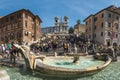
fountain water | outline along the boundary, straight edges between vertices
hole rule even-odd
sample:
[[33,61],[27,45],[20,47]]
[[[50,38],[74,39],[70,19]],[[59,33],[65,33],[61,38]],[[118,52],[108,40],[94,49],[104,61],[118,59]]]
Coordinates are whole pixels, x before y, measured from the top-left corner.
[[[46,58],[42,61],[41,59],[34,57],[32,61],[30,58],[30,60],[25,60],[27,61],[28,64],[28,62],[29,61],[29,64],[32,64],[30,65],[29,65],[31,69],[34,71],[39,71],[39,72],[48,76],[49,74],[49,76],[64,77],[80,77],[80,76],[93,74],[99,71],[108,65],[111,61],[110,57],[107,61],[101,61],[93,60],[93,57],[91,56],[86,56],[82,57],[83,54],[79,54],[75,53],[70,56],[67,56],[66,58],[62,56],[60,56],[54,57],[56,56],[48,57],[44,57]],[[28,56],[27,57],[26,59],[28,58],[29,59],[29,55],[27,54],[25,54],[26,51],[24,50],[28,50],[25,48],[23,51],[22,47],[18,47],[20,48],[22,52],[24,52],[24,55]],[[78,63],[78,65],[74,64],[72,63]],[[79,56],[81,56],[81,59],[79,59]]]

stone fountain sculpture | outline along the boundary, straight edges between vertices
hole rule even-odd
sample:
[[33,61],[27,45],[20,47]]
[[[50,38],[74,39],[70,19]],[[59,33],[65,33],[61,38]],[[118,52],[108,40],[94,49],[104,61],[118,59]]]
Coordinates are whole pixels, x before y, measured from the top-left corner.
[[79,61],[79,56],[74,56],[73,61],[73,63],[78,63]]

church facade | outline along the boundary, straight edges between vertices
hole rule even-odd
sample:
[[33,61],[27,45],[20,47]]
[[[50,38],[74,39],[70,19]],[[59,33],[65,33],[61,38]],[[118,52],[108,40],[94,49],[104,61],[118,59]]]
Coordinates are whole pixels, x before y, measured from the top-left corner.
[[53,26],[42,28],[41,29],[42,34],[67,34],[68,32],[68,17],[66,16],[65,15],[63,21],[61,20],[63,19],[56,16],[54,19],[54,26]]

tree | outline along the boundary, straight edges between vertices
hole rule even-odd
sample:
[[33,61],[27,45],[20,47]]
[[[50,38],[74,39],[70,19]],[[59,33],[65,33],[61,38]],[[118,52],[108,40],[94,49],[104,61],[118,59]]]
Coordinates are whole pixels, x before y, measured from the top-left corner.
[[78,19],[77,22],[77,24],[80,24],[80,19]]
[[70,27],[69,30],[69,34],[73,34],[74,32],[74,31],[73,27]]

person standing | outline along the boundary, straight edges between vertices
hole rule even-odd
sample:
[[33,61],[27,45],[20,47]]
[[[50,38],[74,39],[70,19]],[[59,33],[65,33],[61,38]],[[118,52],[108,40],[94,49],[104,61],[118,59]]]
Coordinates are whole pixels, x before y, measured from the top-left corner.
[[4,58],[5,54],[5,45],[3,44],[1,44],[2,51],[2,55]]
[[68,44],[67,43],[63,43],[64,53],[67,53],[68,51]]
[[0,44],[0,55],[2,55],[2,46]]
[[14,44],[12,42],[10,52],[10,61],[11,65],[16,63],[16,53]]

